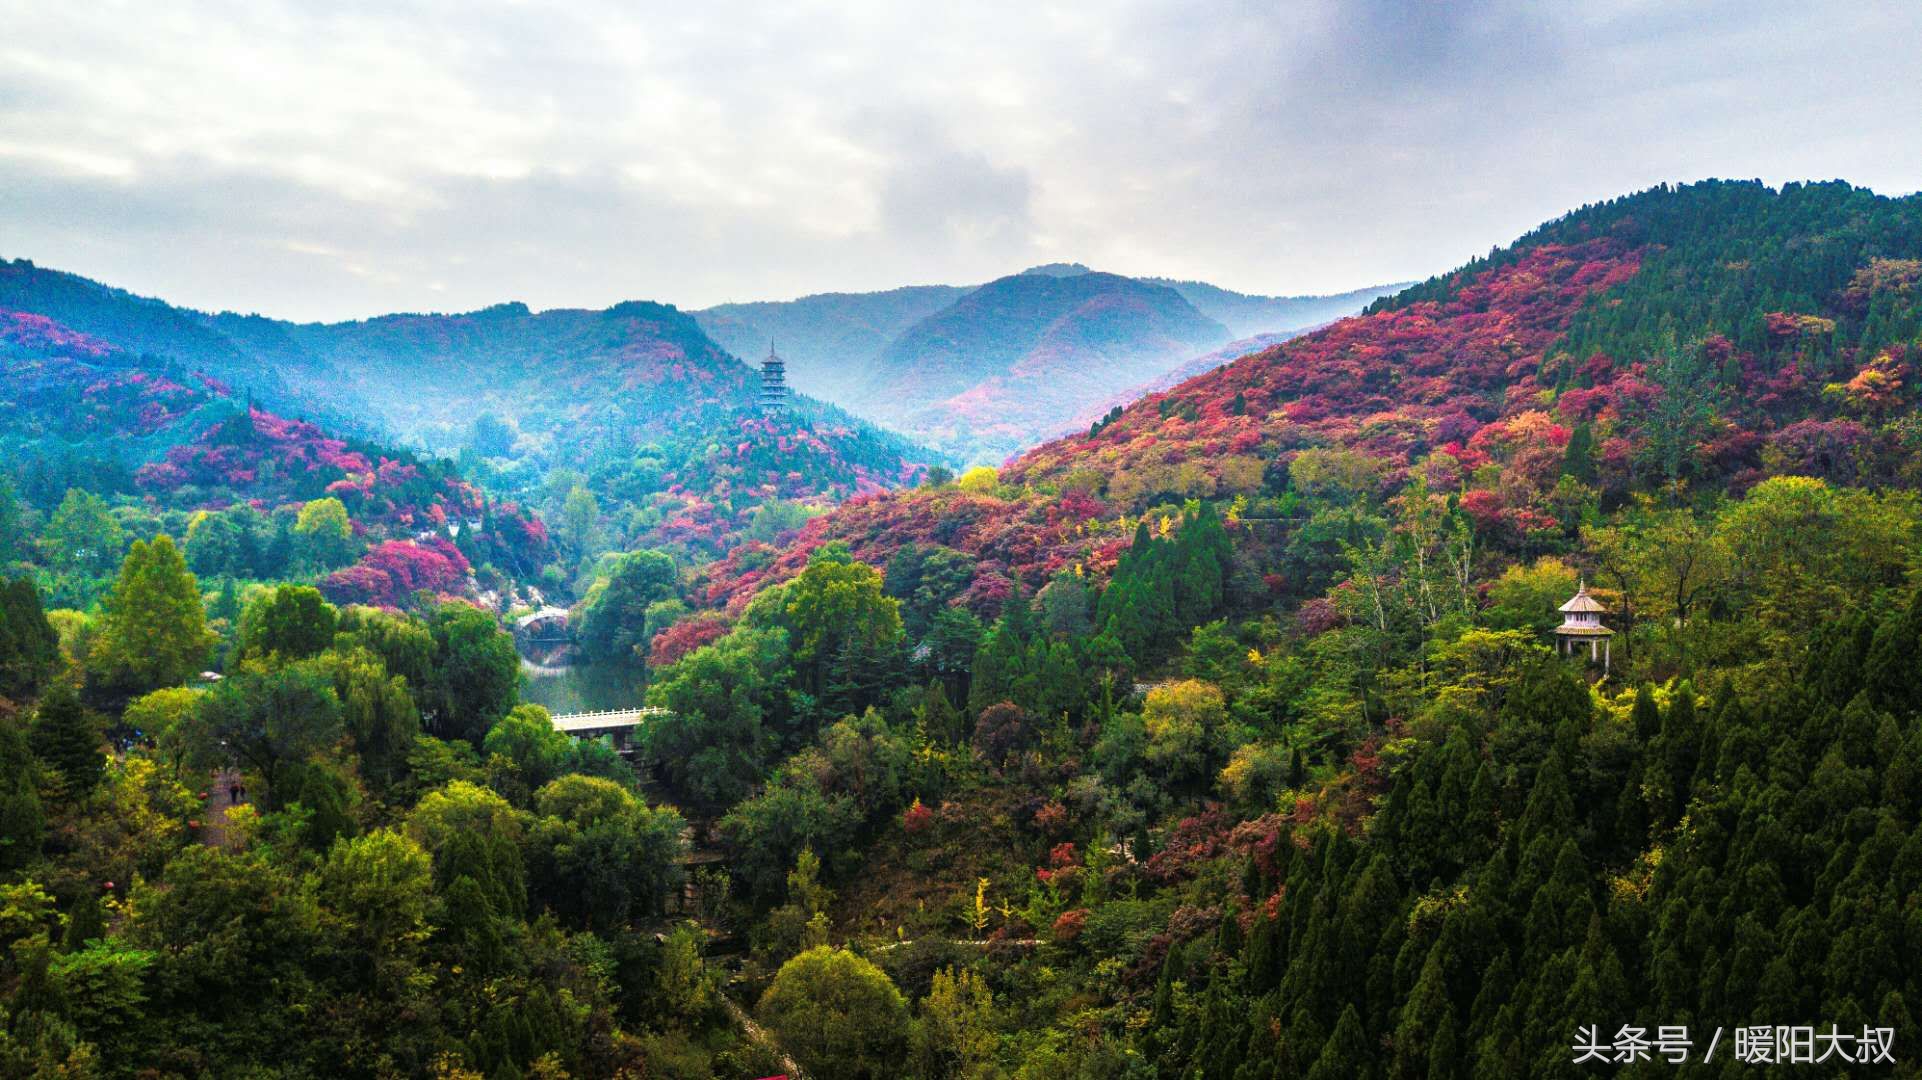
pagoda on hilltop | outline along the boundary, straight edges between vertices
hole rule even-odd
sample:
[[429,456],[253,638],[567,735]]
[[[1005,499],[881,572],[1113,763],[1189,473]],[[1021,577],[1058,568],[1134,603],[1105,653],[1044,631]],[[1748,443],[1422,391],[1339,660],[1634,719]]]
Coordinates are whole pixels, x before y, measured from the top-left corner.
[[1608,610],[1590,595],[1583,580],[1578,585],[1578,592],[1558,609],[1564,616],[1564,622],[1555,628],[1559,652],[1565,655],[1578,655],[1585,642],[1591,664],[1599,661],[1606,673],[1610,663],[1609,648],[1614,631],[1602,624],[1599,618]]
[[776,352],[771,338],[768,353],[761,366],[761,386],[758,403],[762,415],[777,415],[786,413],[790,406],[788,389],[785,378],[785,365],[783,360]]

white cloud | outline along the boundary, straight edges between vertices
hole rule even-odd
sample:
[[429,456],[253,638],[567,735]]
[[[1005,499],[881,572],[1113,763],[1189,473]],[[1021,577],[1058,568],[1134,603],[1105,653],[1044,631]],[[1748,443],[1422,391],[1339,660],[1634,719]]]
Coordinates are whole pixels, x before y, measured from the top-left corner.
[[1052,258],[1277,292],[1332,290],[1444,269],[1573,205],[1665,180],[1715,175],[1848,179],[1898,193],[1922,173],[1922,82],[1912,75],[1922,11],[1912,5],[1662,4],[1637,0],[1547,8],[1514,0],[1440,6],[1381,0],[1268,3],[687,4],[225,3],[66,5],[0,0],[0,250],[195,305],[318,318],[523,300],[537,307],[651,298],[686,304],[918,282],[979,280]]

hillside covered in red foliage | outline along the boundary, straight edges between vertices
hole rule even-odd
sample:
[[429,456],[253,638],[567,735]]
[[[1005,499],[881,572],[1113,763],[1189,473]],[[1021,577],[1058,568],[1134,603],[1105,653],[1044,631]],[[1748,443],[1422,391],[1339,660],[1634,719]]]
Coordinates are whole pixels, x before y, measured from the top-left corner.
[[[512,579],[528,580],[551,558],[549,536],[540,518],[513,501],[495,501],[462,477],[453,464],[363,439],[340,437],[313,422],[281,416],[243,400],[222,381],[174,362],[134,353],[42,315],[6,311],[0,317],[0,447],[18,461],[39,462],[49,484],[81,480],[126,501],[140,513],[185,517],[189,553],[201,568],[244,573],[277,556],[282,558],[303,508],[324,500],[337,500],[345,533],[329,550],[336,559],[361,559],[327,577],[328,591],[341,599],[399,606],[423,590],[435,595],[464,595],[472,567],[489,564]],[[239,547],[216,558],[214,534],[247,533]],[[203,536],[196,523],[211,515],[223,520]]]
[[1739,491],[1773,474],[1910,484],[1917,423],[1897,405],[1913,402],[1922,200],[1890,200],[1844,184],[1788,186],[1714,182],[1653,190],[1578,211],[1475,263],[1377,303],[1365,314],[1266,349],[1137,402],[1091,431],[1040,446],[1001,469],[997,480],[856,500],[813,522],[786,548],[747,547],[709,571],[705,598],[718,608],[738,605],[764,584],[796,573],[813,547],[845,540],[858,558],[880,564],[905,544],[948,546],[974,559],[974,599],[1020,584],[1032,592],[1065,568],[1105,575],[1144,518],[1157,528],[1195,500],[1215,501],[1236,543],[1243,597],[1312,595],[1319,583],[1289,568],[1282,552],[1335,542],[1308,534],[1304,500],[1350,491],[1385,500],[1417,477],[1468,515],[1488,558],[1553,550],[1573,537],[1585,505],[1617,506],[1638,491]]

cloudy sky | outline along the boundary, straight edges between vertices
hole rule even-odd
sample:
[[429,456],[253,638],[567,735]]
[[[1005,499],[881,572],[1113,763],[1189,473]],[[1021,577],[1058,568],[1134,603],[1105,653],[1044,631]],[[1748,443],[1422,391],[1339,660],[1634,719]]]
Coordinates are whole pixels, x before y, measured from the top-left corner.
[[1604,0],[1556,5],[1492,2],[1001,2],[569,3],[60,3],[0,0],[0,256],[23,257],[194,306],[329,320],[395,310],[462,310],[514,298],[541,309],[649,298],[697,307],[721,301],[985,279],[1048,260],[1076,260],[1119,272],[1199,278],[1256,293],[1328,292],[1441,271],[1575,205],[1664,181],[1716,176],[1847,179],[1893,195],[1922,188],[1922,3]]

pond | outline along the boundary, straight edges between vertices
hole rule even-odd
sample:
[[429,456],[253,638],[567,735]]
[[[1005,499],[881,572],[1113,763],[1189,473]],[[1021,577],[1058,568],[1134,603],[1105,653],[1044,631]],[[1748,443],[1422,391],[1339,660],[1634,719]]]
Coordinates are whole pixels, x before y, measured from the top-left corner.
[[583,664],[564,666],[539,666],[523,658],[521,664],[520,697],[522,701],[542,705],[555,714],[630,708],[643,704],[645,687],[641,673],[625,666],[605,664]]

